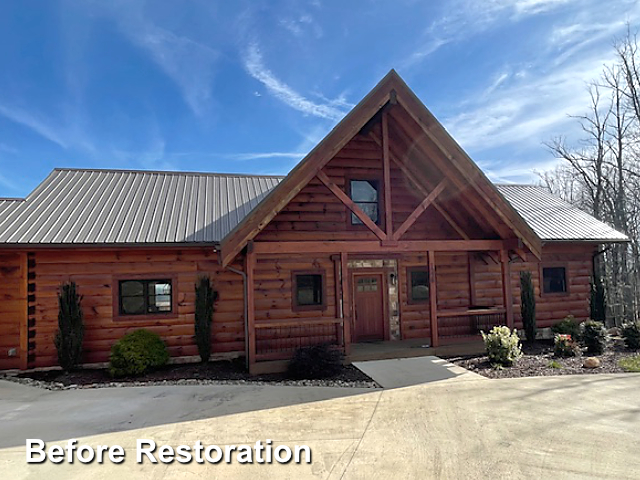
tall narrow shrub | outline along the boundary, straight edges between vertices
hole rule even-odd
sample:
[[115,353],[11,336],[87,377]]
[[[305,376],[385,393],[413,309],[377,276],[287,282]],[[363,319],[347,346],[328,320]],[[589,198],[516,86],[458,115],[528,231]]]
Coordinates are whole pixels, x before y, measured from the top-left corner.
[[217,292],[213,290],[209,276],[201,276],[198,281],[195,288],[195,336],[199,354],[202,362],[208,362],[211,354],[211,326],[214,307],[214,303],[217,298]]
[[534,292],[534,288],[532,280],[532,276],[530,271],[521,271],[520,274],[521,300],[521,313],[526,339],[531,342],[535,340],[537,331],[536,320],[536,302]]
[[590,318],[596,321],[606,324],[606,290],[603,282],[596,276],[591,283],[590,310]]
[[78,294],[75,282],[68,282],[61,284],[58,295],[59,310],[58,317],[58,325],[59,329],[55,337],[54,341],[57,351],[59,364],[66,371],[70,371],[77,367],[81,360],[82,348],[84,333],[83,314],[81,306],[82,297]]

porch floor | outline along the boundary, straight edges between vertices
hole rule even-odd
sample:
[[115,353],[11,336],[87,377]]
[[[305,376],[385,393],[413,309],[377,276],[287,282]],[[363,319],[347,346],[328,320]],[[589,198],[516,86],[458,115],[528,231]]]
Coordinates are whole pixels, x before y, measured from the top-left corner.
[[399,358],[409,358],[427,356],[437,356],[441,357],[478,354],[485,351],[481,336],[475,336],[441,338],[441,345],[437,347],[430,347],[430,339],[418,339],[357,343],[351,344],[351,351],[346,359],[348,363],[374,360],[379,360]]

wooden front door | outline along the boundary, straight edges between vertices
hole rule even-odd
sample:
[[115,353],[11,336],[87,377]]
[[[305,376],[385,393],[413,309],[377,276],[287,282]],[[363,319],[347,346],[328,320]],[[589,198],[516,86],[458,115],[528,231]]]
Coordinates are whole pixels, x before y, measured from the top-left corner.
[[354,304],[355,308],[354,329],[354,341],[381,340],[385,339],[384,330],[384,295],[383,274],[354,274]]

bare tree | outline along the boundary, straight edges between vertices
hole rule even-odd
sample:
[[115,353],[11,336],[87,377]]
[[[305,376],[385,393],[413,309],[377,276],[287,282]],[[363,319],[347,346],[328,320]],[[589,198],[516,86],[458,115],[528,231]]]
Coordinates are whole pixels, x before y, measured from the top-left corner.
[[575,118],[581,125],[584,137],[577,145],[568,145],[564,137],[558,137],[546,144],[552,153],[563,161],[557,168],[539,174],[542,183],[550,190],[628,235],[631,240],[630,245],[615,245],[604,248],[595,263],[594,275],[603,278],[606,283],[608,302],[612,309],[611,314],[616,323],[637,318],[640,301],[640,75],[640,55],[636,36],[629,27],[626,36],[614,44],[617,57],[615,62],[605,67],[600,78],[589,85],[591,103],[587,114]]

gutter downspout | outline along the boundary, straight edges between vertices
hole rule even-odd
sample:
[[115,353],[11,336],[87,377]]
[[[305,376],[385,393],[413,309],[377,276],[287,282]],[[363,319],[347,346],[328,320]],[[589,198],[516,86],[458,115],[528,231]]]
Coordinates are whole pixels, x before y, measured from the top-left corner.
[[245,360],[246,368],[249,369],[249,345],[248,332],[248,306],[247,297],[248,293],[247,288],[247,273],[230,266],[226,266],[225,268],[230,271],[239,275],[243,278],[243,299],[244,311],[243,315],[244,321],[245,351]]

